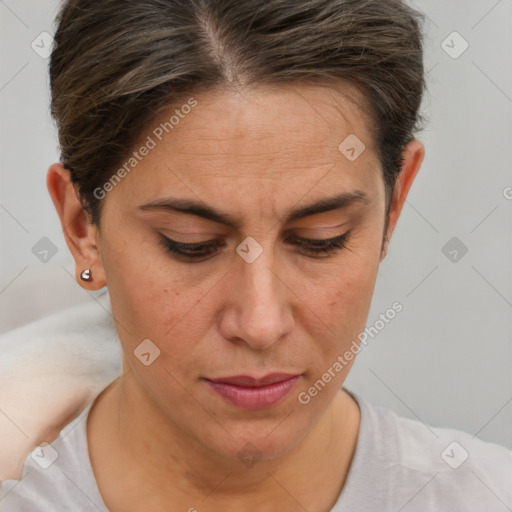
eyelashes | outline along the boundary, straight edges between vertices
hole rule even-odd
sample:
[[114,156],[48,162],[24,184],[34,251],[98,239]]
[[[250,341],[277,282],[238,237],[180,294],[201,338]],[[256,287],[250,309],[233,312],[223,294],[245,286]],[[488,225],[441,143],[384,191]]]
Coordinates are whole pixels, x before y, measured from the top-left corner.
[[218,241],[214,240],[191,244],[178,242],[169,238],[162,234],[160,234],[160,242],[168,252],[174,254],[191,258],[203,258],[209,256],[225,245],[222,241]]
[[329,255],[337,252],[346,247],[346,245],[350,236],[350,231],[336,237],[328,239],[305,239],[300,237],[292,236],[287,237],[285,241],[295,244],[302,251],[314,255]]
[[[197,262],[208,259],[226,245],[223,240],[212,240],[193,244],[177,242],[159,233],[160,238],[159,242],[167,252],[171,253],[175,258],[182,261]],[[334,238],[326,239],[307,239],[292,235],[288,235],[285,239],[286,242],[296,246],[299,252],[311,257],[324,258],[335,254],[345,248],[350,237],[351,231],[347,232]]]

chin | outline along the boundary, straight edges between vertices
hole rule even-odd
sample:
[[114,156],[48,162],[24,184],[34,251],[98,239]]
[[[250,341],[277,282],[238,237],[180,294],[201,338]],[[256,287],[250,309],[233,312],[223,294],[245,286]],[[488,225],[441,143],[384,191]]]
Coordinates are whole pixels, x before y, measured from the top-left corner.
[[[203,430],[202,443],[222,457],[241,462],[250,467],[258,461],[272,460],[283,456],[292,450],[308,433],[312,425],[300,423],[296,417],[290,421],[284,420],[275,418],[272,420],[260,421],[252,424],[248,424],[243,422],[231,423],[225,425],[221,424],[225,429],[219,426],[213,438],[205,439]],[[291,419],[292,415],[287,419]]]

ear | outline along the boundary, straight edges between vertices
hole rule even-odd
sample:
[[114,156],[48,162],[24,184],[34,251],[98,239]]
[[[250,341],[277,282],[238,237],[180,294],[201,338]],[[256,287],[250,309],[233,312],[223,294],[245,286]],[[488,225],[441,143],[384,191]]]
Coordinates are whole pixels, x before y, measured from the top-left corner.
[[[70,172],[60,163],[55,163],[49,167],[47,175],[47,187],[55,207],[58,213],[67,245],[71,252],[75,261],[75,278],[84,289],[91,290],[97,290],[106,285],[105,274],[100,252],[98,227],[90,223],[90,216],[83,208],[80,202],[79,197],[74,185],[71,181]],[[90,269],[92,281],[85,281],[80,278],[80,273],[86,269]]]
[[424,159],[425,151],[424,145],[418,140],[414,139],[405,146],[402,155],[402,167],[394,188],[390,207],[389,218],[385,241],[382,249],[380,261],[384,259],[387,253],[391,237],[406,200],[408,193]]

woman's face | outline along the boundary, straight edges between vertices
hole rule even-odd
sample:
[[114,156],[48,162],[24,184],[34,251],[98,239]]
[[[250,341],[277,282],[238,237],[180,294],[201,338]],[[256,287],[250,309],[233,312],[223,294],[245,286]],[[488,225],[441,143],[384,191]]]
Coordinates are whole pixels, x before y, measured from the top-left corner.
[[[220,455],[235,458],[250,447],[264,459],[273,458],[290,450],[317,422],[338,392],[353,362],[331,373],[330,382],[308,401],[303,397],[349,348],[365,326],[381,257],[385,212],[385,193],[380,164],[362,111],[343,96],[323,88],[303,85],[229,92],[211,92],[197,96],[161,114],[134,149],[138,153],[125,169],[131,169],[105,196],[98,242],[117,328],[124,352],[127,389],[138,396],[140,411],[157,416],[198,444]],[[271,374],[285,374],[298,377],[260,390],[241,389],[234,384],[251,385],[249,380],[226,382],[230,377],[243,376],[259,379]],[[171,251],[175,244],[193,244],[183,254]],[[339,238],[328,252],[320,250],[330,246],[319,241]],[[335,199],[327,209],[314,206]],[[357,90],[347,87],[347,91],[357,98]]]

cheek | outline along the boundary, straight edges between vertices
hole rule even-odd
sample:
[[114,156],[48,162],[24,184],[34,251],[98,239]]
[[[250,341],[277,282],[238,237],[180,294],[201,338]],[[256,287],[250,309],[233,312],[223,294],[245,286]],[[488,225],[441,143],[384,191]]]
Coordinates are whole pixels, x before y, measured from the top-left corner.
[[308,289],[308,296],[316,299],[316,311],[325,323],[336,333],[352,332],[356,329],[363,327],[370,307],[378,270],[378,264],[364,260],[357,261],[357,257],[353,257],[353,261],[347,261],[346,265],[341,265],[329,273],[329,277],[323,280],[323,285],[317,287],[313,290]]
[[[144,244],[133,244],[139,249],[134,251],[122,244],[108,251],[108,256],[104,262],[112,308],[112,313],[117,325],[117,330],[126,354],[132,357],[134,351],[144,339],[150,339],[160,350],[158,365],[177,372],[188,371],[197,357],[197,352],[200,342],[211,328],[212,316],[212,289],[215,285],[214,276],[198,279],[196,273],[193,278],[185,266],[176,264],[159,254],[153,243],[153,247],[148,247],[147,252],[142,251]],[[162,378],[167,379],[166,374],[162,374]],[[133,358],[133,363],[138,364]]]
[[319,414],[336,394],[345,380],[357,357],[359,341],[358,336],[364,329],[366,324],[378,268],[377,264],[369,264],[367,260],[364,264],[353,263],[351,267],[339,268],[339,273],[330,273],[331,278],[323,282],[324,286],[318,286],[313,292],[317,300],[315,311],[322,320],[323,327],[318,332],[308,332],[314,344],[309,351],[309,369],[306,380],[297,398],[300,404],[308,404],[312,409],[310,413]]
[[[314,362],[313,378],[318,378],[334,364],[339,356],[343,355],[355,345],[359,344],[358,336],[365,328],[372,299],[378,268],[378,263],[361,258],[354,254],[352,258],[346,260],[346,265],[339,265],[336,272],[329,272],[330,279],[323,280],[323,286],[317,286],[313,292],[317,300],[313,311],[321,318],[323,326],[322,330],[315,333],[310,332],[310,336],[316,340],[314,352],[318,355],[310,360]],[[355,356],[349,363],[343,362],[343,371],[335,372],[336,377],[332,379],[340,386],[355,360]],[[309,297],[313,291],[309,290]],[[317,340],[323,340],[322,344]]]
[[377,274],[378,266],[364,265],[352,266],[349,271],[338,280],[338,285],[329,298],[328,307],[331,318],[336,319],[342,317],[351,316],[344,313],[356,314],[359,312],[363,313],[369,308],[373,294]]
[[354,334],[354,330],[363,330],[366,322],[372,300],[379,267],[381,242],[379,230],[374,228],[369,234],[355,239],[351,248],[347,254],[347,259],[336,274],[340,277],[334,280],[335,286],[327,302],[328,313],[335,322],[345,323],[346,330]]
[[144,252],[144,244],[133,244],[138,250],[121,242],[119,245],[108,247],[103,258],[107,280],[108,291],[111,298],[112,312],[115,319],[120,325],[122,330],[126,335],[135,339],[144,338],[160,338],[172,329],[194,305],[194,299],[197,294],[192,290],[185,288],[179,277],[181,273],[171,270],[169,265],[164,266],[162,260],[154,257],[155,247]]

